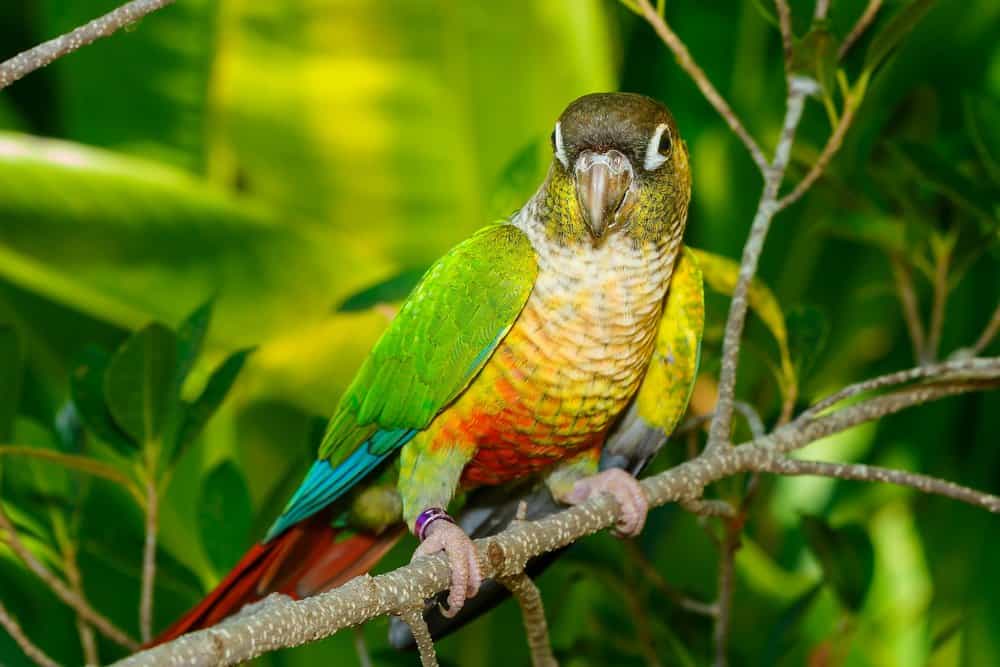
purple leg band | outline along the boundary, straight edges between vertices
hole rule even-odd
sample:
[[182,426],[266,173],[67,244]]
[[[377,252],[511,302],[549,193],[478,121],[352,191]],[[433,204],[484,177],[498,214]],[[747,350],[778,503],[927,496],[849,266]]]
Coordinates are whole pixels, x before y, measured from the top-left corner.
[[424,509],[417,518],[414,524],[414,533],[422,543],[424,541],[428,527],[434,522],[438,520],[444,520],[450,523],[455,524],[454,520],[444,509],[436,507]]

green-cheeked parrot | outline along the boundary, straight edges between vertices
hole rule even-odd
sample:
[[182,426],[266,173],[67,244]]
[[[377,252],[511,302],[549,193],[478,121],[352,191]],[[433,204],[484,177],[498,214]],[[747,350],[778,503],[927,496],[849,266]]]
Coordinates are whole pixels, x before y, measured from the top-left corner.
[[611,493],[622,509],[617,531],[624,536],[639,533],[649,506],[634,476],[617,467],[599,471],[602,449],[613,427],[629,428],[629,406],[647,423],[669,431],[685,408],[701,333],[692,331],[682,352],[662,340],[671,329],[671,277],[693,261],[680,251],[690,196],[688,153],[669,110],[657,101],[631,93],[590,94],[572,102],[557,120],[551,139],[554,157],[547,176],[533,197],[507,220],[482,229],[434,263],[409,296],[337,404],[312,468],[267,534],[203,601],[154,641],[159,642],[214,623],[273,591],[301,597],[332,588],[370,569],[409,528],[421,539],[415,556],[445,551],[452,569],[448,607],[454,614],[478,589],[482,577],[471,538],[446,513],[455,496],[480,487],[541,478],[556,501],[574,505],[597,493]]

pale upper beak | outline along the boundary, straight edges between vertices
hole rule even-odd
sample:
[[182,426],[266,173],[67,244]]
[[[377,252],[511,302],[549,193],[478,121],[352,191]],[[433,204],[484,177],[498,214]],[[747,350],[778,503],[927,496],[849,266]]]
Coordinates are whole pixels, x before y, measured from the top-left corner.
[[591,151],[583,151],[577,159],[574,171],[577,198],[589,230],[595,239],[600,239],[613,221],[626,196],[633,181],[633,171],[631,163],[623,153],[613,149],[602,153]]

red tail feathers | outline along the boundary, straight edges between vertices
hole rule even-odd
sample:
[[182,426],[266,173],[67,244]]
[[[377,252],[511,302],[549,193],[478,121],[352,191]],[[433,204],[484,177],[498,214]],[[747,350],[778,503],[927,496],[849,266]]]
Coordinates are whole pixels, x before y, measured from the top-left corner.
[[332,589],[359,575],[369,571],[405,532],[403,526],[392,528],[379,535],[359,533],[340,539],[343,531],[330,526],[327,512],[321,512],[295,526],[271,541],[253,546],[216,588],[198,604],[147,645],[154,646],[195,630],[211,626],[241,609],[245,605],[261,599],[275,591],[298,599]]

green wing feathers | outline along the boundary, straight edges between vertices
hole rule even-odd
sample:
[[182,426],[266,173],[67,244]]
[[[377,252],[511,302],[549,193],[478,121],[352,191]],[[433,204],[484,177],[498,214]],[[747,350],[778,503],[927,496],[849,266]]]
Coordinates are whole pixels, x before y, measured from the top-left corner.
[[399,311],[388,330],[382,335],[342,398],[332,419],[318,455],[337,466],[353,449],[379,431],[426,428],[430,421],[460,394],[485,363],[519,315],[533,287],[538,270],[532,245],[520,230],[510,224],[497,224],[483,229],[448,252],[429,269]]
[[639,416],[648,424],[667,434],[672,432],[686,410],[694,384],[700,360],[700,350],[705,318],[703,281],[701,272],[694,254],[685,247],[674,268],[652,358],[636,399]]

